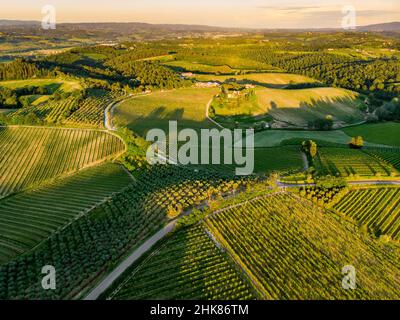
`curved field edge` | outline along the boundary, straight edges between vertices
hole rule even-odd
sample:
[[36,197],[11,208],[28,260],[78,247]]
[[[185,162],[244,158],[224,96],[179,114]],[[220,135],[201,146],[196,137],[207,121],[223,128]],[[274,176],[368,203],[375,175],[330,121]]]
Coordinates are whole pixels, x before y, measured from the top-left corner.
[[4,263],[18,255],[33,249],[39,244],[53,234],[103,203],[115,194],[119,193],[133,182],[131,177],[121,165],[106,163],[84,169],[73,175],[66,177],[54,179],[51,183],[47,183],[37,188],[12,195],[0,201],[0,263]]
[[0,127],[0,148],[2,152],[0,159],[0,196],[4,197],[12,193],[28,189],[49,181],[57,177],[67,176],[84,168],[90,167],[115,158],[119,156],[126,151],[126,143],[117,135],[106,131],[85,129],[20,126]]

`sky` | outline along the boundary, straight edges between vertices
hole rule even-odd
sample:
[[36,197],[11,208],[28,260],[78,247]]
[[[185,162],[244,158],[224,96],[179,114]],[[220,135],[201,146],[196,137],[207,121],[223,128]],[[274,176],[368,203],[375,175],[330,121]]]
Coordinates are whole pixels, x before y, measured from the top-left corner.
[[53,5],[56,11],[56,18],[58,23],[65,22],[138,22],[184,24],[195,24],[230,27],[271,28],[281,28],[340,27],[344,15],[342,11],[345,6],[351,6],[356,9],[356,25],[364,25],[387,22],[400,21],[400,0],[259,0],[0,0],[1,9],[0,14],[0,19],[35,20],[41,20],[43,15],[41,11],[44,5]]

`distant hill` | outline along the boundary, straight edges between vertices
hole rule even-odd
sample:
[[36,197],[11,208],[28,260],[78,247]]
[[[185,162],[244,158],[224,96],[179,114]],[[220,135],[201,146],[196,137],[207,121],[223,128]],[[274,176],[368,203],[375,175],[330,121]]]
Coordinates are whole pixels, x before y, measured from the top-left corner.
[[371,25],[363,26],[357,28],[358,31],[364,31],[383,32],[400,32],[400,22],[393,22],[389,23],[375,24]]
[[[290,31],[294,32],[317,31],[338,31],[341,29],[333,28],[304,28],[292,29],[276,28],[272,29],[264,28],[259,28],[255,29],[249,28],[237,28],[219,27],[204,25],[168,24],[155,24],[136,22],[88,22],[84,23],[61,23],[57,24],[57,30],[53,33],[67,33],[80,31],[87,32],[100,33],[103,37],[107,34],[112,38],[118,36],[125,36],[134,34],[152,36],[171,33],[171,36],[182,35],[192,33],[248,33],[257,32]],[[11,31],[15,30],[22,31],[30,31],[35,30],[36,33],[40,32],[41,22],[37,21],[12,20],[0,19],[0,30]],[[357,31],[388,32],[400,32],[400,22],[391,22],[357,27]]]
[[24,26],[28,27],[32,26],[36,26],[40,25],[40,22],[36,21],[20,20],[12,20],[0,19],[0,27],[4,27],[4,26],[8,27],[17,26]]

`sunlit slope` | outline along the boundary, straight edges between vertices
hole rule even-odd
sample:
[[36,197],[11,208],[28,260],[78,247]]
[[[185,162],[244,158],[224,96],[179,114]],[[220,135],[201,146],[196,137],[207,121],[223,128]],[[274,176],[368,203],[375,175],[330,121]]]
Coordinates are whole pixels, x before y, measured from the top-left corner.
[[123,141],[117,137],[102,131],[71,129],[60,129],[25,127],[1,127],[0,132],[0,198],[12,193],[53,178],[99,163],[120,153],[125,149]]
[[275,88],[283,88],[291,84],[297,84],[314,83],[318,81],[305,76],[300,75],[284,73],[248,73],[250,74],[238,75],[223,75],[201,74],[197,74],[193,77],[199,81],[214,81],[223,82],[229,79],[235,79],[237,82],[245,84],[251,84],[268,87]]
[[41,187],[14,195],[0,201],[0,263],[7,261],[14,256],[22,253],[30,249],[78,216],[84,214],[115,193],[120,191],[133,181],[120,165],[108,163],[83,170],[78,173],[63,179],[58,179]]
[[[309,122],[318,119],[323,119],[328,116],[332,116],[334,122],[338,124],[349,124],[359,122],[364,120],[364,116],[358,107],[362,104],[357,93],[347,90],[335,88],[286,89],[276,89],[266,88],[257,91],[259,110],[252,114],[255,116],[266,113],[270,114],[275,120],[299,127],[307,127]],[[246,109],[242,112],[246,113]]]
[[220,89],[217,88],[186,88],[182,89],[155,92],[151,94],[131,98],[119,104],[115,110],[115,118],[114,122],[117,126],[126,125],[136,132],[144,135],[149,129],[158,128],[167,130],[169,121],[173,120],[178,121],[178,128],[191,128],[195,129],[202,128],[211,128],[215,126],[206,118],[206,105]]

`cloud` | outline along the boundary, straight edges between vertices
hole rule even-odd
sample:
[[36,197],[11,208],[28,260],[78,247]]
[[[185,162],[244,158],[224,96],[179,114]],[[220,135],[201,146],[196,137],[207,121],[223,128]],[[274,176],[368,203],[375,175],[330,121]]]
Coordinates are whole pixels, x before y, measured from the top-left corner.
[[317,10],[324,7],[321,6],[259,6],[256,8],[269,10],[284,11],[294,11],[299,12],[311,10],[315,9]]

